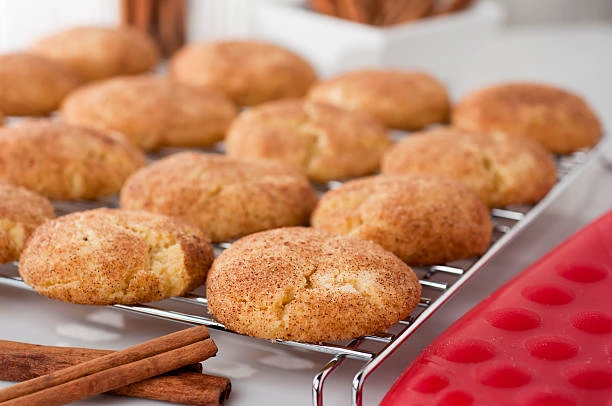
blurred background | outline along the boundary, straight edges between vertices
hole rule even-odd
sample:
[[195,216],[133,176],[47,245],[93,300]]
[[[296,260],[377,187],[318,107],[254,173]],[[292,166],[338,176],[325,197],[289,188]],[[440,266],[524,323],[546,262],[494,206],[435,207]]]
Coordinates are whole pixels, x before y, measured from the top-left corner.
[[[395,67],[425,70],[435,75],[446,84],[455,98],[477,87],[508,80],[534,80],[565,87],[584,96],[597,108],[607,128],[612,124],[612,79],[609,74],[612,69],[612,0],[464,0],[470,7],[461,11],[381,28],[312,12],[308,5],[318,4],[316,0],[38,0],[0,0],[0,53],[26,49],[35,39],[74,25],[115,25],[128,23],[137,25],[168,41],[170,52],[184,43],[227,38],[261,38],[289,48],[310,60],[322,77],[328,77],[346,70],[368,67]],[[173,8],[164,21],[151,24],[151,4],[159,8]],[[395,4],[421,3],[426,0],[395,0]],[[127,18],[130,8],[145,11]],[[435,4],[454,3],[462,0],[435,0]],[[342,0],[319,0],[319,3],[334,1],[340,4]]]
[[[55,0],[51,1],[31,0],[0,0],[0,52],[23,48],[33,40],[67,25],[106,24],[116,24],[120,14],[120,2],[111,0]],[[265,1],[286,4],[301,4],[300,0],[186,0],[188,39],[193,41],[235,36],[257,35],[256,23],[252,19],[256,6]],[[506,25],[515,25],[572,24],[594,22],[612,22],[612,0],[494,0],[504,9]]]
[[[469,7],[460,11],[432,17],[427,17],[381,28],[313,12],[310,6],[326,2],[341,4],[342,0],[55,0],[0,0],[0,53],[26,49],[35,39],[74,25],[115,25],[128,23],[139,26],[160,38],[166,38],[170,53],[184,43],[229,38],[260,38],[289,48],[307,58],[324,78],[349,70],[367,67],[394,67],[425,70],[435,75],[447,85],[453,98],[477,87],[508,80],[534,80],[565,87],[584,96],[597,108],[607,128],[612,124],[612,79],[609,74],[612,69],[612,0],[435,0],[434,4],[468,3]],[[166,8],[166,18],[155,22],[150,19],[161,18],[150,13],[152,4],[158,11]],[[427,0],[395,0],[395,4],[423,3]],[[134,10],[146,11],[132,15]]]

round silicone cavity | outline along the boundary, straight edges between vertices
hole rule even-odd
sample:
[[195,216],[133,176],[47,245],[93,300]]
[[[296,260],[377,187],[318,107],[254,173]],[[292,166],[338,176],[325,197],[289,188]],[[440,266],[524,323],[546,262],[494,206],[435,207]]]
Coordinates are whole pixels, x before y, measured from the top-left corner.
[[481,370],[478,374],[478,381],[484,385],[497,388],[516,388],[527,384],[531,380],[531,376],[529,372],[523,368],[509,364],[498,364],[494,365],[489,365]]
[[612,316],[598,311],[591,311],[589,312],[583,312],[575,314],[571,319],[572,325],[577,329],[592,334],[607,334],[612,333]]
[[536,337],[528,339],[525,344],[528,352],[534,357],[547,360],[566,360],[574,357],[578,354],[579,346],[573,341],[567,338],[559,336],[545,336],[541,337]]
[[443,395],[439,401],[438,400],[437,406],[469,406],[473,404],[474,400],[473,396],[468,393],[459,390],[455,390],[447,393]]
[[576,406],[576,401],[571,397],[566,395],[549,393],[539,393],[530,397],[525,404],[525,406]]
[[425,394],[410,390],[400,402],[389,404],[382,402],[386,406],[461,405],[461,397],[455,402],[453,396],[444,397],[457,390],[473,396],[472,405],[563,406],[612,406],[612,209],[606,215],[572,237],[466,314],[429,346],[418,359],[419,375],[411,375],[416,379],[433,374],[446,376],[449,381],[448,385],[436,393]]
[[562,305],[567,304],[573,301],[575,297],[575,293],[571,290],[567,288],[551,284],[540,284],[527,286],[521,291],[522,296],[533,302],[546,305]]
[[486,320],[493,326],[504,330],[513,331],[520,331],[529,330],[538,327],[541,323],[541,317],[534,311],[522,308],[503,308],[488,313],[486,316]]
[[595,264],[579,263],[572,264],[566,264],[558,267],[558,274],[571,281],[579,283],[594,283],[603,280],[608,275],[608,271],[604,268]]
[[463,340],[450,341],[439,347],[435,350],[435,354],[449,361],[459,363],[474,363],[486,361],[494,357],[495,355],[495,347],[491,344],[483,340],[477,339],[461,339]]
[[449,382],[448,378],[442,375],[427,375],[416,381],[416,383],[411,387],[416,391],[422,393],[434,393],[438,392],[448,386]]
[[570,383],[575,386],[583,389],[594,390],[603,390],[612,388],[612,367],[608,366],[577,365],[579,366],[570,367],[567,371],[566,375]]

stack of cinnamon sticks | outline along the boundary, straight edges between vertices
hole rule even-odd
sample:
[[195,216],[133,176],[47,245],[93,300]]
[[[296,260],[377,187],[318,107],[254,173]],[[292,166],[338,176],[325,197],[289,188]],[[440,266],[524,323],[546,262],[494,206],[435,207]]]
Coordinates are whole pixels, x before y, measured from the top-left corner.
[[186,13],[184,0],[120,0],[121,12],[121,24],[131,26],[146,32],[152,36],[158,44],[161,50],[163,55],[167,57],[184,45],[186,33]]
[[101,393],[109,392],[113,394],[145,398],[189,405],[214,406],[223,404],[230,391],[230,382],[226,378],[202,374],[199,362],[215,355],[218,350],[205,326],[198,326],[161,337],[117,352],[102,350],[41,346],[0,340],[0,380],[25,381],[0,390],[0,406],[16,405],[41,406],[61,405]]
[[309,0],[312,9],[321,13],[350,20],[355,22],[379,26],[389,26],[412,21],[430,16],[446,14],[458,11],[468,7],[473,0]]

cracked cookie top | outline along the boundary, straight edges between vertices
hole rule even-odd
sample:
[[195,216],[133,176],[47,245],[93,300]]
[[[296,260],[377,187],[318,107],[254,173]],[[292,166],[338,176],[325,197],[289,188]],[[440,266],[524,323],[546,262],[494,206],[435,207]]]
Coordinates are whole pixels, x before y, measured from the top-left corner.
[[430,124],[447,122],[450,110],[450,100],[445,86],[433,77],[422,72],[399,70],[375,70],[371,69],[348,72],[314,85],[309,91],[308,98],[314,100],[331,103],[346,108],[365,112],[372,115],[391,128],[407,130],[419,130]]
[[150,70],[156,65],[160,58],[158,47],[153,39],[143,31],[128,26],[116,27],[101,27],[76,27],[55,33],[39,40],[30,47],[30,52],[44,56],[60,63],[69,68],[85,81],[90,81],[103,79],[113,76],[138,74]]
[[146,150],[167,146],[188,147],[208,147],[223,139],[225,133],[236,114],[236,108],[231,101],[220,92],[210,88],[196,88],[173,82],[162,77],[142,75],[137,76],[114,78],[89,84],[70,93],[63,103],[61,110],[63,119],[71,123],[122,133],[135,145]]
[[55,217],[55,212],[50,202],[44,197],[34,192],[21,187],[16,186],[0,180],[0,263],[18,260],[25,242],[34,229],[46,221]]
[[414,272],[397,257],[374,243],[304,227],[290,227],[261,232],[243,238],[235,242],[216,259],[207,277],[206,285],[209,311],[228,328],[240,333],[262,338],[315,342],[349,339],[382,331],[408,316],[418,303],[420,296],[420,285]]
[[281,163],[260,161],[241,161],[220,155],[191,152],[181,152],[160,160],[138,171],[129,178],[122,189],[120,197],[121,208],[138,209],[175,216],[200,227],[214,243],[240,237],[250,233],[277,227],[301,225],[306,224],[316,201],[316,193],[306,178],[298,171]]
[[196,228],[176,219],[161,215],[144,212],[102,208],[70,214],[48,222],[36,229],[26,244],[19,263],[19,272],[25,283],[47,297],[73,303],[102,305],[113,304],[129,304],[159,300],[169,297],[182,295],[202,284],[213,260],[213,249],[204,235]]
[[120,135],[113,135],[88,128],[48,119],[30,119],[12,127],[0,127],[0,178],[35,191],[51,199],[62,200],[93,199],[117,194],[126,178],[133,172],[146,164],[145,156]]
[[26,53],[12,53],[0,55],[0,109],[6,116],[40,116],[49,114],[58,108],[63,98],[80,83],[79,78],[71,71],[59,63],[40,56]]
[[542,84],[514,82],[491,86],[468,93],[454,108],[452,114],[452,124],[458,127],[489,133],[500,133],[512,136],[525,136],[538,141],[553,153],[566,154],[580,149],[595,146],[603,134],[601,123],[592,109],[580,96],[556,87]]
[[300,100],[285,100],[266,103],[243,112],[233,123],[228,133],[226,141],[226,149],[229,156],[245,159],[261,158],[283,162],[300,170],[316,183],[371,174],[378,169],[383,152],[391,145],[391,140],[385,127],[374,118],[366,114],[349,110],[324,103]]
[[270,43],[248,40],[226,40],[187,45],[177,52],[170,61],[170,73],[173,80],[192,86],[211,86],[223,92],[235,103],[240,106],[252,106],[272,100],[301,97],[305,95],[310,86],[316,81],[317,75],[310,63],[291,51]]
[[376,176],[350,181],[322,196],[311,218],[313,227],[327,231],[373,241],[392,252],[410,265],[422,265],[439,264],[483,254],[491,242],[492,226],[488,209],[472,190],[452,178],[429,174],[409,174],[405,175]]
[[511,137],[500,134],[486,134],[449,127],[447,128],[435,128],[426,132],[412,134],[399,142],[384,155],[381,166],[383,174],[431,173],[451,177],[460,181],[475,191],[489,207],[500,207],[516,204],[534,204],[545,196],[556,183],[556,166],[552,155],[541,145],[535,141],[524,137]]

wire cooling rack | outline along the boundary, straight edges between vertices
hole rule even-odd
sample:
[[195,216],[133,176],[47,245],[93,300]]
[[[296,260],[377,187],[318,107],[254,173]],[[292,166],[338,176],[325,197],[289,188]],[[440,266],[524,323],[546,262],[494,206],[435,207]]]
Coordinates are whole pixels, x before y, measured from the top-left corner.
[[[275,340],[277,344],[330,355],[330,359],[314,377],[312,385],[312,405],[322,406],[324,401],[323,388],[326,378],[346,359],[354,359],[365,363],[352,380],[352,406],[361,406],[365,382],[372,372],[386,360],[416,330],[495,255],[548,206],[582,171],[585,167],[599,155],[605,143],[601,142],[599,146],[589,151],[582,151],[556,159],[558,171],[558,182],[545,198],[535,206],[516,206],[490,210],[494,226],[493,242],[485,254],[478,258],[427,267],[414,267],[422,286],[422,296],[419,304],[411,315],[386,331],[375,335],[370,335],[343,342],[323,343],[314,344],[291,341]],[[185,296],[148,304],[128,305],[115,305],[111,307],[147,316],[190,324],[204,325],[217,330],[225,331],[229,334],[238,334],[228,330],[208,313],[206,299],[201,288]],[[72,212],[100,207],[117,207],[117,198],[111,198],[92,202],[55,202],[56,213],[60,215]],[[17,263],[3,265],[0,271],[0,283],[23,289],[31,289],[17,276]],[[214,245],[216,254],[229,247],[232,243],[222,243]],[[337,181],[322,187],[323,190],[338,187]]]

